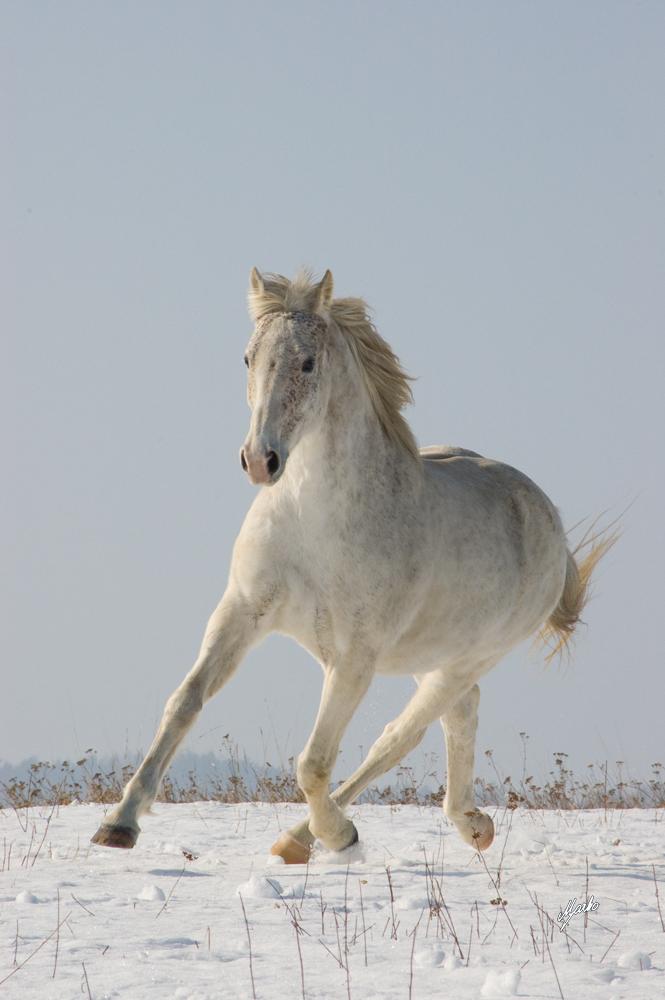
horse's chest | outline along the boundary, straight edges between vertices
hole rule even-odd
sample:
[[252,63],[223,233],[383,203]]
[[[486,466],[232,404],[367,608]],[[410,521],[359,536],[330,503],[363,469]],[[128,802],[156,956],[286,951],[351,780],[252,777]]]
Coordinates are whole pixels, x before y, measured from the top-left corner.
[[345,654],[353,644],[376,647],[384,641],[388,631],[400,628],[399,620],[404,611],[403,587],[396,587],[396,577],[384,560],[364,558],[361,551],[347,550],[339,542],[326,552],[323,544],[317,550],[294,561],[287,580],[287,597],[280,618],[280,630],[291,635],[323,662],[328,662],[336,656]]

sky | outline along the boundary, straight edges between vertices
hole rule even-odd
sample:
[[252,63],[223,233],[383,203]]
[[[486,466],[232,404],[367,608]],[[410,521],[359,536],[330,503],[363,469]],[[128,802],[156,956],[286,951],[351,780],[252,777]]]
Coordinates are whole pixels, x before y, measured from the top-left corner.
[[[2,679],[0,758],[11,761],[147,751],[166,700],[196,658],[205,623],[224,591],[233,543],[255,493],[237,460],[249,423],[242,358],[251,330],[245,300],[251,267],[292,275],[302,263],[334,274],[338,295],[361,295],[372,305],[375,323],[417,381],[408,416],[420,444],[455,444],[515,465],[547,491],[570,529],[584,518],[623,516],[624,535],[601,566],[570,667],[548,667],[518,648],[483,681],[476,760],[489,749],[506,771],[522,766],[521,733],[529,734],[529,771],[548,773],[554,752],[565,751],[574,767],[619,758],[644,777],[663,756],[664,677],[660,633],[663,593],[663,421],[665,9],[660,2],[421,2],[253,2],[4,3],[1,10],[3,159],[0,203],[3,259],[2,472]],[[220,751],[225,734],[258,761],[297,755],[309,735],[320,695],[321,669],[294,641],[274,636],[252,652],[228,686],[205,709],[185,745],[194,752]],[[348,729],[338,770],[343,778],[406,702],[414,685],[410,679],[378,679]],[[442,733],[432,726],[420,751],[445,756]]]

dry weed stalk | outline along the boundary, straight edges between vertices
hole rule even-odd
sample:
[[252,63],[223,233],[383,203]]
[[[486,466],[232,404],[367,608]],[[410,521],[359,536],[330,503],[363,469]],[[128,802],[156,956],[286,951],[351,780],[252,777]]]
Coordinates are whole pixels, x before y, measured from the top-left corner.
[[391,935],[391,939],[397,940],[397,931],[400,921],[395,922],[395,915],[394,904],[395,900],[391,875],[390,866],[386,864],[385,869],[387,877],[390,895],[391,911],[391,916],[390,921],[392,922]]
[[[359,885],[360,899],[362,922],[363,932],[364,954],[365,968],[368,964],[367,951],[367,939],[366,937],[367,933],[365,921],[364,905],[362,891],[362,885],[365,880],[359,879]],[[662,923],[662,916],[661,921]]]
[[252,992],[253,1000],[257,1000],[256,996],[255,983],[253,972],[253,965],[251,941],[251,936],[242,894],[239,894],[248,940],[249,952],[249,959],[250,975],[252,987]]
[[59,887],[57,890],[57,918],[56,939],[56,947],[55,952],[53,973],[52,978],[55,979],[59,952],[59,936],[60,914],[60,898]]
[[601,964],[617,940],[620,935],[621,931],[620,929],[614,937],[612,941],[600,960]]
[[657,901],[657,905],[662,929],[665,933],[665,924],[663,921],[663,917],[660,903],[658,887],[658,883],[656,877],[655,866],[652,862],[652,868],[655,888],[655,892]]
[[[0,980],[0,986],[3,984],[31,960],[52,937],[57,934],[60,928],[68,919],[71,915],[71,910],[64,919],[59,922],[55,930],[44,939],[41,943],[24,961],[17,965],[12,970],[3,980]],[[17,925],[16,948],[18,944],[18,920]],[[16,961],[16,950],[14,960]]]
[[417,922],[411,934],[413,939],[412,944],[410,959],[409,993],[409,1000],[412,1000],[413,972],[413,964],[417,932],[424,913],[424,907]]
[[435,918],[438,922],[442,940],[447,932],[452,938],[454,945],[459,951],[460,957],[464,962],[464,955],[456,931],[452,916],[443,896],[442,885],[442,879],[435,876],[433,866],[430,866],[425,849],[423,848],[425,867],[425,873],[430,915],[428,922],[428,930],[430,919]]
[[[539,904],[537,894],[532,895],[525,884],[524,886],[532,902],[536,907],[541,927],[543,944],[542,958],[544,964],[545,952],[547,953],[557,984],[560,994],[561,1000],[565,1000],[561,985],[550,948],[550,936],[548,936],[548,929],[553,940],[555,923],[546,911]],[[531,928],[532,938],[533,940],[533,931]]]
[[[82,961],[83,975],[83,979],[85,983],[86,988],[89,1000],[92,1000],[92,997],[89,984],[86,968],[84,963]],[[81,986],[81,992],[83,991]]]

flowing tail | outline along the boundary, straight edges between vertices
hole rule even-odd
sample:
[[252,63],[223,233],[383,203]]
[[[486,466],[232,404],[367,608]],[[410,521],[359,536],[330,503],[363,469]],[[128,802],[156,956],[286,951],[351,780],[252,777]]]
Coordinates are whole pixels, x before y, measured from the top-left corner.
[[623,532],[621,526],[612,531],[617,520],[601,531],[594,530],[599,519],[596,519],[573,551],[568,550],[566,575],[563,591],[558,604],[535,639],[535,646],[539,648],[545,647],[550,650],[545,660],[547,666],[556,655],[570,654],[569,644],[577,627],[582,621],[581,615],[590,595],[590,586],[592,574],[600,561],[611,549]]

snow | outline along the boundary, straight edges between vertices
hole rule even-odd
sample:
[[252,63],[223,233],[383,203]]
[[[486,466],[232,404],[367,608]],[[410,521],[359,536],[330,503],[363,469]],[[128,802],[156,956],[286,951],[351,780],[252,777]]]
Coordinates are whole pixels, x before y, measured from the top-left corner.
[[621,954],[617,961],[617,965],[622,968],[629,969],[642,970],[651,968],[651,960],[648,953],[637,951],[632,951]]
[[[353,1000],[422,1000],[446,995],[459,1000],[513,996],[650,1000],[665,996],[665,937],[659,913],[653,864],[663,908],[665,904],[665,826],[662,810],[496,812],[497,838],[483,859],[465,845],[437,807],[362,805],[351,810],[361,842],[340,855],[318,846],[309,866],[286,866],[268,853],[271,843],[305,813],[300,805],[198,803],[157,805],[145,819],[137,847],[129,853],[88,844],[104,813],[103,806],[85,805],[0,812],[3,859],[0,880],[0,997],[12,1000],[124,997],[128,1000],[252,1000],[254,987],[258,1000],[303,997],[312,1000],[349,997]],[[598,910],[573,915],[563,933],[555,920],[571,901],[584,902],[593,894]]]
[[139,900],[152,901],[164,901],[166,898],[163,890],[156,885],[147,885],[142,890],[137,897]]
[[521,976],[520,968],[509,968],[504,970],[490,970],[481,991],[482,996],[488,998],[496,998],[516,996]]

